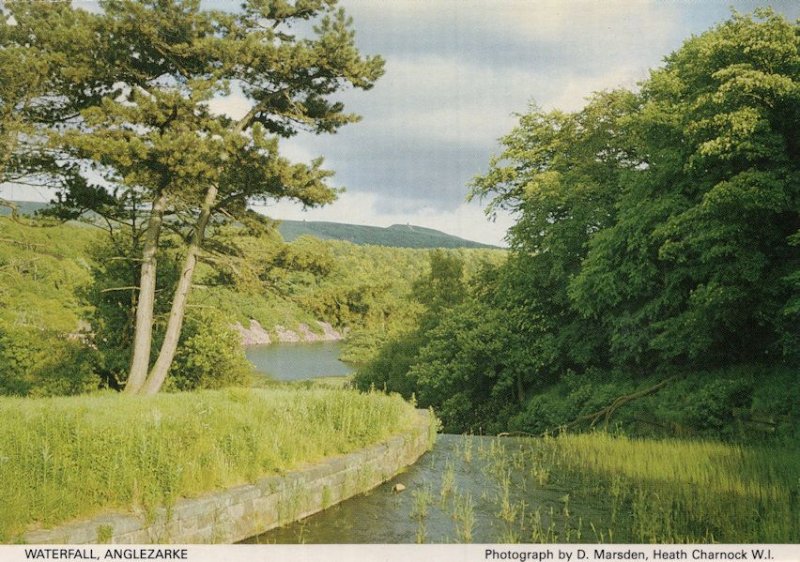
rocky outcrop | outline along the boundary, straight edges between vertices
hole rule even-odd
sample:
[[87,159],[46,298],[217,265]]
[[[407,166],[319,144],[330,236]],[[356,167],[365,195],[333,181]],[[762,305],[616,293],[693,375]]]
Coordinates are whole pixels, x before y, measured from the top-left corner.
[[255,320],[251,319],[250,321],[249,328],[245,328],[241,323],[237,322],[232,327],[235,331],[239,333],[242,339],[242,344],[245,346],[271,344],[271,339],[269,333]]
[[293,343],[302,341],[298,333],[285,327],[281,325],[276,325],[273,329],[275,336],[276,342],[285,343]]
[[343,339],[343,334],[335,329],[330,323],[316,321],[323,333],[313,332],[307,324],[300,324],[293,330],[281,325],[274,326],[271,331],[272,335],[257,321],[251,319],[249,327],[245,328],[241,323],[236,323],[232,327],[242,337],[242,344],[246,346],[255,345],[263,345],[273,343],[315,342],[322,341],[338,341]]
[[313,342],[316,341],[338,341],[342,339],[343,335],[335,329],[328,323],[317,321],[317,323],[324,332],[320,334],[312,332],[307,324],[299,324],[297,329],[301,337],[301,341]]

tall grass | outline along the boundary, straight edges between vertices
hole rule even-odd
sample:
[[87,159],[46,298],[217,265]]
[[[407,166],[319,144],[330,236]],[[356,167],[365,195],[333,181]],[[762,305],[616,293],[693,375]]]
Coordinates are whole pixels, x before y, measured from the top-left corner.
[[252,481],[261,476],[281,472],[328,456],[348,452],[411,427],[413,407],[396,397],[331,389],[231,389],[140,398],[110,395],[33,399],[0,398],[0,533],[0,542],[15,541],[29,528],[49,525],[111,509],[132,510],[152,514],[156,506],[172,504],[178,497],[198,495],[219,487]]
[[565,435],[539,441],[532,467],[544,464],[564,483],[586,495],[602,499],[611,506],[614,537],[633,542],[685,542],[708,541],[740,543],[755,542],[783,543],[800,541],[800,450],[781,448],[758,448],[707,441],[633,439],[600,432],[591,434]]

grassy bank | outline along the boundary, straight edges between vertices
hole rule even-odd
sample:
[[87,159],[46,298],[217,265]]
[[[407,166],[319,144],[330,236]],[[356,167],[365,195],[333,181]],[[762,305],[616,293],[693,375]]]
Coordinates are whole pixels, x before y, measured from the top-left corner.
[[[576,435],[567,434],[552,438],[497,441],[483,453],[489,460],[488,473],[502,482],[507,493],[500,495],[497,514],[508,526],[507,540],[514,542],[611,542],[656,543],[716,542],[725,543],[795,543],[800,541],[800,450],[785,448],[758,448],[708,441],[668,439],[633,439],[601,432]],[[523,499],[538,489],[559,490],[563,495],[557,508],[544,509]],[[508,488],[521,489],[521,499],[509,502]]]
[[412,420],[412,407],[398,398],[336,390],[239,389],[165,395],[135,400],[121,395],[107,395],[38,399],[0,398],[0,506],[0,542],[13,542],[29,527],[45,526],[111,509],[150,512],[157,506],[168,505],[183,496],[194,496],[213,489],[254,480],[261,476],[281,472],[328,456],[348,452],[408,428]]

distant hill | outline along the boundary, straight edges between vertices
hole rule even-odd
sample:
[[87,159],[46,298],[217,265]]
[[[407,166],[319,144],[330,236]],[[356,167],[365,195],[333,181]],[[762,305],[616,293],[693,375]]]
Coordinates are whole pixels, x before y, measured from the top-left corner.
[[[14,205],[16,205],[19,213],[25,215],[31,215],[40,210],[45,208],[50,204],[42,202],[18,201],[13,201]],[[8,216],[11,214],[11,210],[7,207],[0,206],[0,216]]]
[[493,246],[471,241],[428,228],[410,225],[394,225],[387,227],[380,227],[342,223],[315,221],[304,221],[282,220],[278,227],[281,234],[286,241],[291,241],[303,235],[308,235],[323,239],[344,240],[359,245],[374,245],[403,248],[497,248]]
[[[347,241],[359,245],[371,245],[402,248],[496,248],[498,247],[467,240],[433,229],[411,225],[394,225],[387,227],[380,227],[333,222],[281,220],[278,228],[285,241],[290,242],[303,235],[313,236],[322,239]],[[46,207],[48,203],[23,201],[16,201],[20,214],[31,214]],[[11,213],[7,207],[0,207],[0,216],[7,216]]]

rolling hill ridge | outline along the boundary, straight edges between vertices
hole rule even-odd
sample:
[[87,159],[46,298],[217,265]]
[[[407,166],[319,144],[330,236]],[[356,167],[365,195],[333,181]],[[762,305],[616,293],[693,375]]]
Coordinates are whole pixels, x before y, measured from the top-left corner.
[[[397,224],[387,227],[380,227],[336,222],[285,220],[279,220],[278,230],[287,243],[305,235],[325,240],[338,240],[347,241],[357,245],[370,245],[390,247],[427,249],[431,248],[474,248],[497,249],[498,247],[468,240],[433,229],[407,224]],[[49,206],[41,202],[15,201],[20,214],[32,214]],[[0,206],[0,216],[10,215],[10,209]]]

